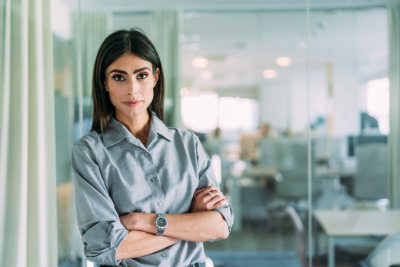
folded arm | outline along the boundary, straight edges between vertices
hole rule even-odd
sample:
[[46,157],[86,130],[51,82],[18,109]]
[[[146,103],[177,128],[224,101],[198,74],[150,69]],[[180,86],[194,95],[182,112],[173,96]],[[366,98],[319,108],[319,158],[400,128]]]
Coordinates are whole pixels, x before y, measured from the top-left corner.
[[[196,191],[192,202],[191,213],[183,214],[167,214],[168,224],[164,233],[164,236],[180,240],[196,242],[201,242],[213,240],[224,239],[229,236],[229,227],[223,216],[218,212],[213,209],[218,208],[225,207],[228,203],[225,197],[217,187],[208,187]],[[153,213],[130,213],[120,218],[122,223],[128,230],[141,231],[152,234],[156,234],[155,222],[157,215]]]
[[179,241],[176,239],[164,236],[158,236],[141,231],[130,230],[126,238],[122,242],[118,248],[116,252],[116,261],[127,259],[135,258],[148,255],[161,250],[174,244]]
[[95,153],[91,153],[87,146],[80,145],[74,147],[72,160],[74,175],[77,215],[80,229],[84,246],[85,256],[91,261],[95,262],[100,265],[118,265],[121,260],[135,258],[151,254],[172,245],[179,241],[172,238],[158,236],[141,231],[128,231],[121,222],[120,218],[114,207],[113,203],[96,162]]

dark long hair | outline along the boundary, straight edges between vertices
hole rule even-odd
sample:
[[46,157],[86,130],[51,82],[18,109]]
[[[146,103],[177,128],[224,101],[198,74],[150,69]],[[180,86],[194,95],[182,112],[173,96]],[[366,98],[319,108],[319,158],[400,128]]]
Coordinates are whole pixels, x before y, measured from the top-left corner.
[[93,114],[92,126],[91,130],[100,133],[104,132],[107,128],[110,120],[116,111],[110,100],[109,94],[105,89],[105,71],[112,63],[122,55],[126,53],[131,53],[151,63],[154,75],[159,68],[159,78],[154,89],[154,96],[152,101],[150,107],[162,121],[164,118],[164,76],[160,58],[153,44],[141,30],[136,28],[128,30],[119,30],[109,35],[103,42],[100,47],[96,57],[93,73],[92,86]]

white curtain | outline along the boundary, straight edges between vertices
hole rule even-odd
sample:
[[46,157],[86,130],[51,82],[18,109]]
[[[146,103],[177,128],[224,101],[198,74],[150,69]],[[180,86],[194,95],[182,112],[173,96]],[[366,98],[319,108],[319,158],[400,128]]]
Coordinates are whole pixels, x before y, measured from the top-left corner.
[[181,11],[176,9],[172,10],[157,10],[153,12],[153,24],[151,28],[151,39],[155,45],[162,61],[166,84],[165,85],[166,92],[165,103],[165,113],[166,117],[165,120],[168,125],[172,125],[178,127],[182,127],[182,123],[180,111],[180,75],[181,77],[180,68],[180,36],[182,31],[181,20]]
[[50,0],[0,0],[0,126],[0,266],[15,267],[31,266],[52,267],[57,265],[57,233],[55,179],[54,102],[52,60],[52,42],[50,16]]
[[400,168],[399,164],[400,160],[400,118],[399,120],[400,112],[400,3],[388,7],[389,15],[389,33],[390,39],[389,46],[390,44],[389,53],[389,68],[390,90],[390,134],[389,147],[390,153],[389,157],[390,161],[390,178],[391,184],[390,188],[391,192],[391,201],[393,208],[400,209]]

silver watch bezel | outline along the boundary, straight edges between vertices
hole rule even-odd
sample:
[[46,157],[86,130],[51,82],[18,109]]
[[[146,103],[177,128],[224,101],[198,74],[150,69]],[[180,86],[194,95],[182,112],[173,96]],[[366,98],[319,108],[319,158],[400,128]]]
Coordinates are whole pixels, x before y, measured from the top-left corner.
[[[165,231],[168,224],[168,220],[165,215],[166,214],[160,213],[159,215],[158,213],[155,221],[156,229],[156,235],[160,236],[164,234]],[[165,221],[165,225],[163,226],[160,225],[159,222],[160,219],[164,219]]]

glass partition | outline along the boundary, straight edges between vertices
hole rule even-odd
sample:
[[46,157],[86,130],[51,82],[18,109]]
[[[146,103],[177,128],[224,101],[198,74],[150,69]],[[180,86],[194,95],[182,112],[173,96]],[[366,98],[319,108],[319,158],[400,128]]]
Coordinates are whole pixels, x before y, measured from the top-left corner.
[[[371,219],[387,216],[381,212],[389,209],[389,165],[388,161],[389,109],[388,60],[388,40],[387,9],[382,7],[353,8],[335,8],[323,10],[312,10],[310,18],[310,64],[309,68],[310,80],[310,120],[312,143],[312,148],[315,158],[313,165],[313,184],[318,187],[313,199],[314,237],[315,255],[326,264],[329,260],[328,266],[343,266],[347,264],[355,265],[365,258],[387,233],[373,230]],[[375,220],[378,229],[387,227]],[[326,255],[328,259],[321,259],[321,255]]]
[[[203,137],[205,147],[211,156],[220,158],[221,165],[215,165],[221,172],[221,186],[230,199],[235,213],[235,224],[229,239],[217,242],[205,242],[206,251],[214,260],[216,264],[231,265],[236,260],[243,263],[245,258],[258,266],[270,256],[288,260],[282,265],[301,264],[296,255],[297,233],[288,207],[301,206],[302,216],[306,214],[307,184],[307,162],[306,67],[306,18],[305,9],[272,11],[267,8],[251,9],[240,11],[228,7],[222,13],[215,10],[202,11],[190,10],[184,13],[183,23],[184,27],[182,46],[183,70],[182,68],[183,81],[181,92],[182,103],[198,101],[198,105],[182,106],[182,115],[188,117],[184,122],[186,126],[190,126]],[[215,101],[205,103],[206,96],[215,98]],[[199,120],[209,121],[208,125],[196,124]],[[197,64],[202,59],[206,64]]]
[[55,132],[56,150],[57,203],[58,239],[58,262],[59,266],[80,266],[84,263],[83,258],[83,247],[76,223],[75,206],[73,199],[73,189],[71,180],[72,176],[71,167],[71,155],[72,145],[79,135],[79,103],[82,103],[82,99],[81,94],[78,90],[78,83],[81,80],[76,76],[79,72],[79,67],[78,60],[80,56],[77,48],[77,44],[79,40],[74,24],[74,19],[79,12],[79,1],[57,1],[51,3],[52,28],[53,34],[53,55],[54,77]]

